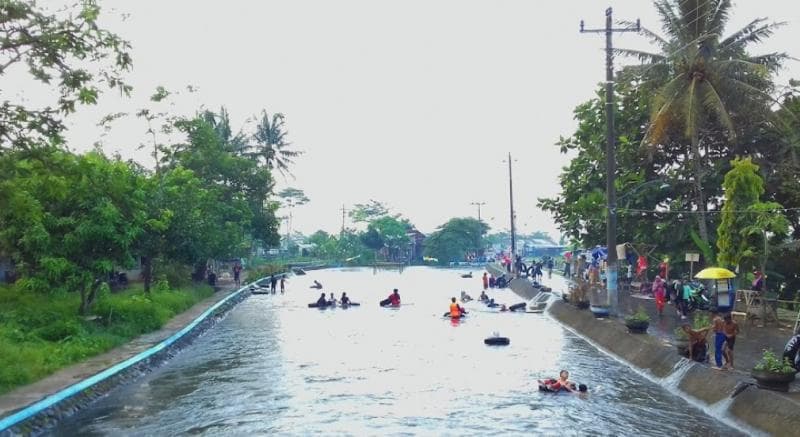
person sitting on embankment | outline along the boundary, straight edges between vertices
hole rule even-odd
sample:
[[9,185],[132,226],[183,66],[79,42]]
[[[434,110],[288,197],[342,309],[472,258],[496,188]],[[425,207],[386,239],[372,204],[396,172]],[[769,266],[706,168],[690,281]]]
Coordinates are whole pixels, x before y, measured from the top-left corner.
[[711,327],[703,328],[699,330],[694,330],[687,324],[683,324],[682,328],[689,338],[689,358],[698,362],[707,362],[707,355],[708,347],[706,338]]

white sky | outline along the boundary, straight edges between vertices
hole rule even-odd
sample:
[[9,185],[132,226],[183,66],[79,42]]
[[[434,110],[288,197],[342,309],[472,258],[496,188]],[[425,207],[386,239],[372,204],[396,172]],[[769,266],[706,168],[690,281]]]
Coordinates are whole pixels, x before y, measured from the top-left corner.
[[[485,201],[481,216],[496,230],[509,227],[507,165],[503,162],[508,152],[513,153],[516,223],[521,232],[541,230],[558,235],[551,217],[535,208],[536,198],[558,194],[557,175],[568,160],[554,145],[560,135],[568,136],[574,129],[573,108],[590,97],[604,77],[604,36],[577,32],[581,18],[590,29],[604,26],[604,9],[611,4],[615,19],[641,19],[644,26],[660,30],[652,3],[645,0],[574,0],[552,1],[512,0],[292,1],[104,0],[105,25],[133,43],[134,68],[128,76],[136,91],[132,100],[105,95],[97,107],[83,109],[69,120],[71,147],[84,151],[101,138],[96,122],[105,113],[140,108],[157,84],[176,89],[191,84],[200,88],[196,94],[176,100],[175,111],[190,114],[201,104],[214,110],[225,104],[231,114],[235,128],[262,109],[286,114],[290,140],[305,153],[292,170],[297,180],[277,178],[279,189],[290,185],[304,190],[312,202],[294,210],[294,229],[308,234],[319,228],[336,232],[341,225],[341,207],[374,199],[384,202],[428,233],[453,216],[476,215],[472,201]],[[800,57],[800,2],[793,0],[738,0],[726,35],[755,17],[790,22],[757,51],[785,51]],[[152,159],[136,146],[145,139],[141,123],[120,123],[112,134],[102,139],[107,152],[117,152],[151,166]],[[644,48],[641,36],[616,33],[615,46]],[[799,62],[790,62],[778,81],[800,78]],[[64,0],[49,0],[42,3],[55,6]]]

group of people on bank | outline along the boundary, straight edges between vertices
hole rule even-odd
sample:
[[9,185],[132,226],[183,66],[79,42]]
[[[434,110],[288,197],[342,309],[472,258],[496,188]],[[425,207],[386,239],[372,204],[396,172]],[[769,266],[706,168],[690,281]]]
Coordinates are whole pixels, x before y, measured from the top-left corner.
[[734,349],[736,337],[739,333],[739,326],[733,319],[730,313],[725,314],[721,317],[719,313],[713,313],[714,315],[710,326],[694,329],[688,324],[683,324],[681,328],[687,335],[689,339],[689,347],[688,349],[689,357],[695,361],[704,362],[708,361],[708,350],[707,337],[709,332],[714,332],[714,364],[713,368],[723,370],[732,370],[734,367]]

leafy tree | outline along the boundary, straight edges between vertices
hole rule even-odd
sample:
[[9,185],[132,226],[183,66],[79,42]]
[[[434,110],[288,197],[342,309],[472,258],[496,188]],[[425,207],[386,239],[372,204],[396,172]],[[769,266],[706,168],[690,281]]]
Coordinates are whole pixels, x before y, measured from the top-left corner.
[[[274,208],[265,200],[273,185],[269,171],[250,158],[237,154],[230,143],[226,143],[203,115],[189,120],[182,120],[176,126],[187,135],[187,142],[176,145],[166,159],[170,169],[181,167],[191,171],[198,179],[204,190],[196,201],[204,213],[203,222],[205,230],[209,233],[209,238],[201,241],[189,251],[195,267],[195,279],[205,277],[206,260],[217,257],[225,258],[244,254],[247,250],[245,237],[250,234],[256,238],[260,236],[273,241],[277,241],[277,221],[274,217]],[[267,229],[255,229],[254,225],[266,225]]]
[[287,136],[288,132],[285,129],[285,116],[281,113],[275,113],[271,116],[264,110],[262,116],[256,127],[256,130],[252,137],[253,144],[251,144],[249,153],[261,162],[265,164],[270,170],[276,169],[284,176],[288,173],[289,165],[293,163],[293,160],[304,152],[290,149],[291,143],[287,141]]
[[463,259],[466,253],[479,251],[482,247],[483,241],[483,237],[488,230],[488,225],[483,222],[473,218],[453,218],[441,226],[427,237],[425,241],[425,256],[436,258],[443,264],[449,262]]
[[[401,250],[408,246],[410,240],[407,235],[408,229],[406,223],[394,217],[385,216],[375,220],[368,225],[367,233],[371,237],[367,240],[374,243],[374,236],[370,234],[373,229],[380,238],[381,244],[378,249],[385,247],[388,251],[389,258],[397,259]],[[375,248],[369,244],[367,244],[368,247]]]
[[4,169],[12,171],[3,174],[0,184],[0,250],[12,258],[23,275],[24,287],[41,291],[55,289],[70,291],[78,290],[81,295],[80,313],[87,315],[101,287],[117,267],[128,267],[133,264],[135,243],[143,229],[145,218],[143,213],[144,193],[140,176],[127,164],[118,160],[110,160],[96,151],[79,156],[61,150],[44,149],[36,152],[11,152],[2,158]]
[[368,223],[385,216],[389,216],[389,209],[381,202],[375,200],[371,200],[367,203],[363,204],[355,204],[352,209],[348,213],[348,215],[354,223]]
[[[685,152],[687,162],[691,162],[696,199],[699,234],[703,242],[710,243],[706,214],[707,198],[704,192],[708,147],[705,143],[726,136],[731,140],[737,139],[736,114],[746,114],[746,117],[765,118],[769,113],[771,83],[770,74],[775,72],[788,57],[784,52],[754,56],[747,53],[748,46],[770,36],[781,23],[767,24],[765,19],[757,19],[725,38],[720,37],[731,13],[731,0],[656,0],[654,4],[660,16],[666,38],[644,28],[643,32],[660,50],[660,54],[619,48],[618,53],[637,57],[644,62],[640,67],[629,68],[629,73],[638,73],[647,82],[658,87],[653,104],[653,112],[644,143],[656,145],[688,139],[689,147]],[[706,153],[701,153],[701,146],[706,147]]]
[[761,202],[760,198],[764,191],[764,182],[758,172],[758,166],[754,164],[750,158],[732,160],[732,169],[726,174],[724,183],[725,195],[725,202],[722,209],[722,220],[717,230],[719,235],[717,242],[719,250],[719,261],[724,264],[738,266],[747,262],[749,267],[758,262],[757,255],[761,253],[761,270],[765,271],[768,248],[767,233],[771,232],[780,237],[788,233],[789,223],[781,212],[782,206],[774,202]]
[[300,189],[288,187],[277,193],[277,197],[281,198],[285,205],[291,208],[296,206],[300,206],[305,204],[309,202],[309,198],[305,195],[304,191]]
[[33,1],[23,0],[3,0],[0,4],[0,76],[12,71],[14,66],[25,65],[31,78],[46,85],[55,85],[58,90],[58,98],[54,105],[37,108],[31,107],[22,100],[17,102],[6,100],[0,104],[0,151],[11,147],[26,148],[45,143],[60,144],[63,140],[60,134],[64,131],[63,116],[75,112],[77,104],[95,104],[103,87],[118,90],[126,96],[132,88],[123,81],[122,75],[131,65],[128,43],[116,35],[99,27],[97,21],[100,14],[100,8],[95,1],[85,1],[52,15]]

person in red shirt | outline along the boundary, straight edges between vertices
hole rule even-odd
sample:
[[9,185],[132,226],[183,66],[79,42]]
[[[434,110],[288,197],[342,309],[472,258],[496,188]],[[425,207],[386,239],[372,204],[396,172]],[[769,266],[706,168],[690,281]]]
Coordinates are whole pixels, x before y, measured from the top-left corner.
[[395,306],[399,306],[401,302],[400,296],[398,292],[398,289],[394,289],[392,294],[389,295],[388,299],[390,303],[390,305]]

